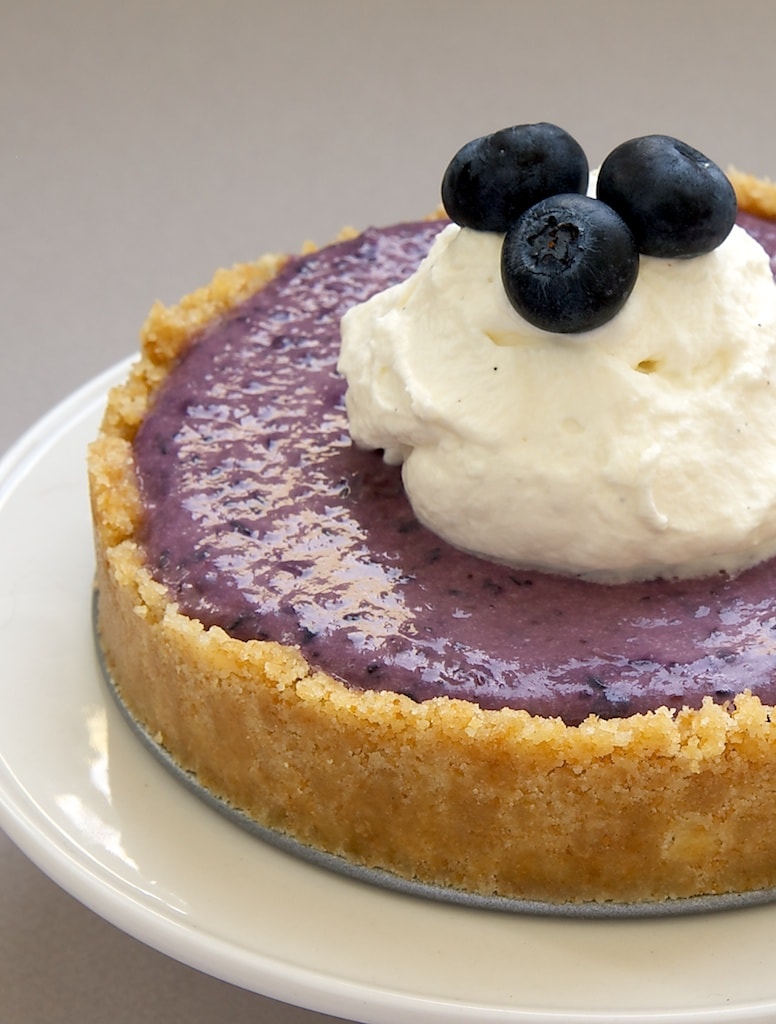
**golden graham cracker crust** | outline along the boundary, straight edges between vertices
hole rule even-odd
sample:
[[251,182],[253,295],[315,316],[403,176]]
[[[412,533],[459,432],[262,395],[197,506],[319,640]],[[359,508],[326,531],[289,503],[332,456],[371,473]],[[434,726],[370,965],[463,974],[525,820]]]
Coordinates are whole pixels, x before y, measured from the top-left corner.
[[[638,902],[776,887],[776,724],[770,723],[774,710],[747,693],[725,707],[708,700],[700,710],[666,710],[607,721],[592,717],[576,727],[509,708],[491,712],[466,701],[443,698],[417,703],[399,693],[358,691],[309,666],[298,650],[265,641],[240,641],[182,615],[147,569],[138,536],[141,507],[132,459],[131,443],[160,383],[197,330],[270,280],[286,262],[283,256],[266,256],[254,263],[219,271],[211,283],[170,308],[155,304],[143,329],[141,357],[124,383],[111,392],[99,436],[90,447],[88,464],[95,534],[98,622],[104,657],[126,707],[184,769],[194,772],[199,783],[266,827],[365,867],[385,869],[403,877],[480,894],[557,903],[592,901]],[[741,206],[761,215],[776,215],[776,187],[731,171]]]
[[734,168],[729,168],[727,174],[736,192],[739,208],[745,211],[767,219],[776,219],[776,184],[770,180],[758,177],[738,170]]

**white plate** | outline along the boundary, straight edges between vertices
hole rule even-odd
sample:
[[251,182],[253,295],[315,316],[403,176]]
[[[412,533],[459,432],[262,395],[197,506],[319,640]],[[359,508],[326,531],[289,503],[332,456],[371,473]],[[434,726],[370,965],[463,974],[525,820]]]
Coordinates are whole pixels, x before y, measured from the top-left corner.
[[3,657],[0,685],[0,823],[19,846],[59,884],[115,925],[167,954],[222,979],[283,1001],[371,1024],[436,1021],[584,1022],[746,1022],[776,1020],[776,905],[679,918],[605,921],[530,917],[442,904],[386,891],[324,871],[262,843],[202,803],[168,774],[129,728],[104,687],[93,648],[90,614],[92,559],[84,451],[97,426],[107,387],[125,375],[125,363],[78,391],[42,421],[0,462],[0,641]]

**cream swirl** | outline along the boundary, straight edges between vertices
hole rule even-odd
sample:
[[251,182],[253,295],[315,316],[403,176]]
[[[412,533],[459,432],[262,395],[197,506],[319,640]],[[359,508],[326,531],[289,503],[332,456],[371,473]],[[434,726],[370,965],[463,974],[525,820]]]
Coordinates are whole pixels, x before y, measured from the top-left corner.
[[453,545],[495,561],[605,581],[734,572],[776,553],[776,288],[765,251],[739,226],[712,253],[689,260],[641,258],[637,283],[623,310],[608,323],[582,335],[557,335],[532,327],[515,312],[505,296],[500,277],[501,235],[451,226],[442,229],[426,260],[408,280],[351,309],[343,319],[339,368],[347,380],[346,402],[352,438],[361,447],[384,449],[386,460],[402,464],[404,485],[418,519]]

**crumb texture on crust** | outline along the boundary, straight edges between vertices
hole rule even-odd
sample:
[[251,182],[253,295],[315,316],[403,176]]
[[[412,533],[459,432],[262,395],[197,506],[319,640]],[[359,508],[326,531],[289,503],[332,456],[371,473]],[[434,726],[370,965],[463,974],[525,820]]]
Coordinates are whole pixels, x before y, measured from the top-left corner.
[[734,188],[740,209],[746,212],[768,219],[776,219],[776,183],[769,180],[730,168],[728,172],[728,176]]
[[117,437],[131,441],[149,406],[153,394],[189,341],[212,320],[222,315],[272,279],[287,260],[286,256],[268,254],[254,262],[240,264],[228,269],[219,269],[209,284],[187,295],[176,305],[169,307],[158,301],[152,306],[140,335],[141,356],[132,368],[128,380],[110,392],[101,433],[106,437]]
[[726,708],[707,701],[700,710],[659,711],[608,721],[591,718],[578,727],[512,710],[486,711],[469,702],[441,698],[418,704],[400,694],[357,691],[308,665],[298,650],[263,641],[242,642],[180,614],[164,588],[150,576],[137,535],[142,511],[132,460],[131,440],[161,381],[188,342],[204,325],[272,278],[286,258],[270,256],[219,274],[171,310],[156,304],[143,328],[141,357],[126,381],[111,392],[99,436],[90,447],[88,460],[96,549],[99,628],[105,659],[129,710],[201,784],[268,827],[362,865],[386,869],[408,878],[483,894],[555,902],[595,900],[639,901],[776,887],[776,731],[769,708],[747,693]]

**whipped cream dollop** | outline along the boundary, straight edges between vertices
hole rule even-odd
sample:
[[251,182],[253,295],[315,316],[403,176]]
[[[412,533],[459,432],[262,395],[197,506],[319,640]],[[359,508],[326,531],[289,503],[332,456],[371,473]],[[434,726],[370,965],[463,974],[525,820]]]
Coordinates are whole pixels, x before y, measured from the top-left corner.
[[402,464],[403,483],[418,520],[455,546],[495,561],[608,582],[735,572],[776,553],[776,289],[765,250],[738,225],[713,252],[693,259],[641,258],[636,285],[622,310],[606,324],[582,335],[553,334],[532,326],[513,309],[504,292],[500,274],[501,235],[446,225],[420,268],[408,279],[350,310],[343,319],[339,368],[347,380],[346,404],[352,438],[361,447],[383,449],[386,461]]

